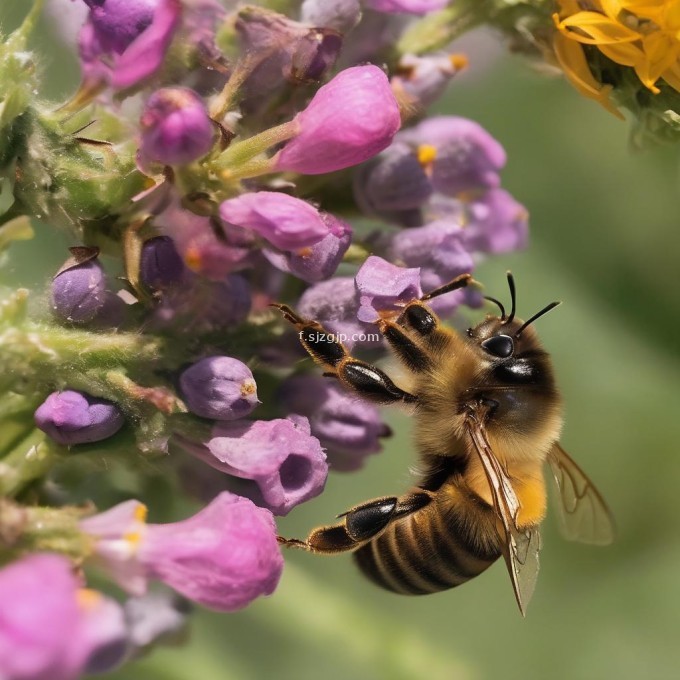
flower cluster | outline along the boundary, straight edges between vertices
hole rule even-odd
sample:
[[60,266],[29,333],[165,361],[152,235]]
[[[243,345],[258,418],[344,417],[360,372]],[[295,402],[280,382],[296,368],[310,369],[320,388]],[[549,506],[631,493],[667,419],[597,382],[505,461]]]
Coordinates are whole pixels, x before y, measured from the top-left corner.
[[[359,352],[368,348],[378,360],[384,350],[376,324],[381,316],[473,269],[479,258],[522,248],[527,242],[527,210],[500,186],[506,159],[502,145],[478,123],[456,116],[425,117],[425,111],[466,63],[465,57],[418,42],[419,30],[449,11],[444,0],[304,0],[296,16],[284,16],[263,4],[237,7],[212,0],[78,0],[87,14],[77,45],[82,71],[80,86],[69,101],[46,107],[36,98],[41,81],[26,42],[40,9],[40,2],[0,49],[0,75],[8,85],[0,97],[0,171],[3,179],[0,206],[0,250],[30,235],[29,217],[68,232],[73,246],[57,260],[45,291],[10,291],[0,307],[0,360],[13,368],[0,377],[0,565],[0,600],[0,673],[3,680],[74,679],[85,673],[108,670],[177,632],[184,624],[185,600],[230,613],[275,590],[283,567],[275,520],[323,491],[329,468],[347,472],[361,468],[391,432],[380,411],[325,378],[306,374],[296,335],[270,307],[284,301]],[[73,487],[93,457],[127,474],[104,476],[89,505],[78,505]],[[203,505],[187,518],[186,503],[160,503],[141,478],[162,476],[162,486]],[[85,587],[91,569],[98,569],[130,598],[123,604]],[[480,305],[475,293],[456,291],[432,301],[437,313],[448,318],[461,304]],[[363,226],[350,221],[361,212]]]

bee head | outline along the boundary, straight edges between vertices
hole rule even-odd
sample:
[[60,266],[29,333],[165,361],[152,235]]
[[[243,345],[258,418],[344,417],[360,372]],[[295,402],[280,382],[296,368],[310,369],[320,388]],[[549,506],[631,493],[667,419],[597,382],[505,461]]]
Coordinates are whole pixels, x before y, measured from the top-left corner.
[[[511,310],[508,316],[503,304],[497,299],[488,296],[484,297],[498,306],[500,311],[500,316],[490,316],[485,320],[475,327],[468,330],[468,336],[474,340],[491,357],[505,359],[517,354],[518,345],[522,344],[524,331],[536,320],[560,304],[557,300],[547,305],[524,322],[515,318],[516,304],[516,290],[513,275],[508,271],[507,276],[511,297]],[[531,340],[528,336],[525,340]]]

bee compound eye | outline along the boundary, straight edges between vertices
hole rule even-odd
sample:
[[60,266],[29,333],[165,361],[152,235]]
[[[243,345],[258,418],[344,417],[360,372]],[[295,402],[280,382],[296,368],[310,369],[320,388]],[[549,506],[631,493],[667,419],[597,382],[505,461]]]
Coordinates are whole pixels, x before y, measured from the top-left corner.
[[497,357],[504,358],[511,356],[514,350],[514,343],[512,337],[502,334],[500,334],[487,339],[481,343],[481,347],[490,354]]

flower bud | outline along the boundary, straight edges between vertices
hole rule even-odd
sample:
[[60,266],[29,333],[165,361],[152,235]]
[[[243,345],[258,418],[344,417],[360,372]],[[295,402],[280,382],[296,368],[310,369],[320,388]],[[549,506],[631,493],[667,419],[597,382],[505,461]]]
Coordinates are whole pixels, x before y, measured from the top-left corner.
[[56,275],[52,282],[52,293],[53,311],[60,320],[73,323],[85,323],[93,320],[105,305],[107,297],[107,290],[106,277],[103,269],[96,259],[91,259],[85,262],[67,268]]
[[167,50],[179,26],[182,10],[180,0],[144,0],[138,3],[127,0],[84,0],[90,8],[90,15],[79,36],[79,48],[85,82],[94,84],[110,82],[115,89],[125,89],[156,73],[162,65]]
[[312,434],[318,438],[322,446],[327,449],[328,458],[332,469],[344,471],[356,470],[363,466],[366,457],[381,450],[380,438],[387,436],[391,433],[390,428],[384,423],[376,406],[361,399],[328,379],[315,376],[294,376],[286,381],[280,391],[280,398],[290,412],[308,416]]
[[145,286],[152,290],[160,290],[172,287],[180,283],[184,277],[185,269],[183,262],[171,238],[166,236],[160,236],[145,240],[142,249],[140,263],[140,279]]
[[173,592],[148,592],[145,596],[129,598],[123,605],[127,622],[129,642],[135,652],[139,652],[157,643],[171,643],[183,637],[187,626],[187,616],[192,606],[183,598]]
[[270,512],[254,505],[251,501],[224,491],[201,511],[186,520],[162,525],[145,523],[146,507],[137,501],[128,501],[80,522],[81,530],[95,538],[95,556],[98,562],[123,589],[137,596],[145,594],[149,579],[160,580],[191,600],[218,611],[233,611],[243,608],[258,596],[271,594],[277,585],[283,566],[283,560],[277,543],[275,526]]
[[422,15],[442,9],[451,1],[449,0],[364,0],[365,7],[379,12],[392,13],[402,13],[418,15]]
[[312,26],[330,28],[344,34],[350,31],[359,21],[361,17],[361,7],[358,0],[304,0],[301,7],[301,21]]
[[125,422],[123,415],[117,406],[109,401],[71,390],[67,390],[60,392],[53,392],[38,408],[35,413],[36,426],[61,445],[67,446],[104,440],[119,431]]
[[409,269],[396,266],[377,256],[369,256],[357,273],[355,281],[359,296],[360,305],[356,315],[360,321],[371,323],[377,321],[380,317],[380,312],[399,309],[404,304],[422,296],[422,291],[420,285],[420,271],[417,267]]
[[244,421],[229,423],[217,423],[213,428],[211,439],[202,447],[190,447],[189,451],[213,467],[236,477],[255,481],[267,506],[274,514],[285,515],[295,506],[320,494],[325,486],[328,469],[325,455],[317,439],[311,435],[308,420],[301,416],[291,416],[287,418],[268,421]]
[[309,247],[296,252],[280,252],[268,249],[263,249],[263,254],[271,264],[280,270],[293,275],[307,282],[313,283],[330,278],[335,272],[351,242],[352,236],[351,227],[346,223],[328,214],[324,215],[327,224],[332,223],[332,231],[319,242]]
[[255,380],[249,368],[239,360],[225,356],[211,356],[203,359],[195,363],[183,372],[180,377],[181,392],[191,412],[202,417],[220,420],[231,420],[247,416],[258,404]]
[[261,191],[246,194],[224,201],[220,206],[220,217],[229,224],[254,231],[281,250],[294,250],[311,246],[320,241],[329,233],[329,227],[318,210],[303,200],[278,192]]
[[140,149],[141,157],[167,165],[182,165],[190,163],[206,155],[213,145],[214,129],[203,100],[189,88],[169,87],[158,90],[147,100],[140,121],[142,134]]
[[283,171],[291,171],[303,174],[321,174],[338,170],[358,164],[370,158],[389,146],[401,123],[399,108],[386,76],[382,70],[372,64],[345,69],[319,89],[306,108],[295,117],[299,130],[298,135],[291,139],[275,157],[276,169]]

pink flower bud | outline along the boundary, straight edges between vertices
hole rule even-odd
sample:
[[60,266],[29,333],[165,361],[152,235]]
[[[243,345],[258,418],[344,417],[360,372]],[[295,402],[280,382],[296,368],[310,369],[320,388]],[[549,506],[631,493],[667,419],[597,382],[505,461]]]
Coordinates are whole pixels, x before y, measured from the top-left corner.
[[179,87],[168,87],[156,91],[146,102],[140,121],[142,133],[140,153],[143,158],[168,165],[180,165],[187,164],[204,156],[213,147],[214,129],[203,100],[191,89]]
[[318,90],[305,110],[299,113],[295,119],[299,127],[299,133],[285,145],[275,158],[277,170],[292,171],[304,174],[321,174],[338,170],[358,164],[374,156],[388,146],[401,125],[399,107],[386,76],[380,68],[372,65],[347,68]]

